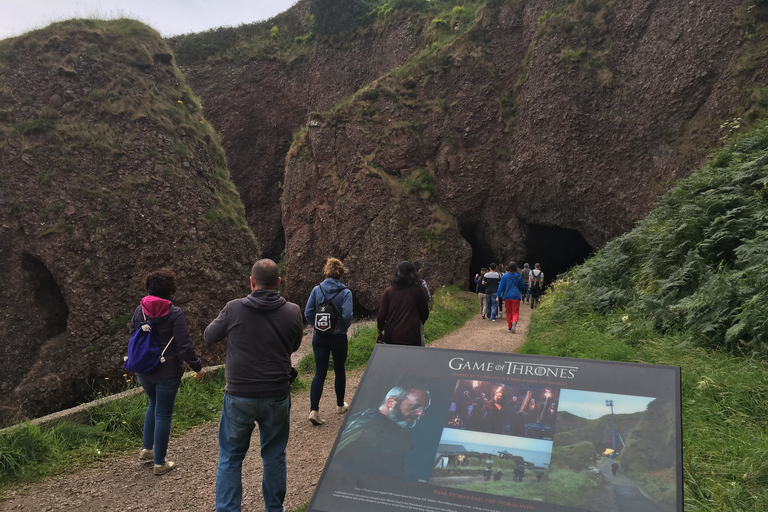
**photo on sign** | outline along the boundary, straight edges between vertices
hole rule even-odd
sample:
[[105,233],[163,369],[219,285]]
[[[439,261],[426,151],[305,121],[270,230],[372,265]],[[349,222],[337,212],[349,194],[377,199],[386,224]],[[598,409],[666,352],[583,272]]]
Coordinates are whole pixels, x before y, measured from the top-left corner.
[[550,463],[552,448],[552,441],[504,435],[483,433],[446,428],[443,432],[436,456],[436,462],[429,483],[434,485],[534,501],[543,501],[546,496],[547,486],[547,474]]
[[532,386],[521,384],[509,384],[471,380],[459,380],[456,384],[446,426],[448,428],[472,431],[552,440],[555,432],[555,423],[560,390],[555,387]]

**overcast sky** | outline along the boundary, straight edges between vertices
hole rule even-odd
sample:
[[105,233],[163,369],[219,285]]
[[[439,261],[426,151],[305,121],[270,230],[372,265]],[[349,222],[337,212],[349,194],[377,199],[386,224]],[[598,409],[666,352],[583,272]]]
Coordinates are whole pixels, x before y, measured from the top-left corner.
[[163,37],[193,32],[198,32],[221,26],[232,26],[264,20],[283,12],[298,0],[0,0],[0,39],[16,36],[33,29],[41,28],[53,22],[74,18],[89,18],[110,19],[124,17],[136,19],[159,31]]

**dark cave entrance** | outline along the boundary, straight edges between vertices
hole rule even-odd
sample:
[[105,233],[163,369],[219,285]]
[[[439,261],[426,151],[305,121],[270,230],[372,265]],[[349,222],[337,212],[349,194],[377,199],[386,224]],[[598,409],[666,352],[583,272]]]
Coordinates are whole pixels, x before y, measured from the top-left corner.
[[528,262],[532,269],[536,262],[540,263],[545,276],[545,282],[550,283],[560,274],[574,266],[582,263],[592,254],[593,249],[586,241],[581,234],[574,230],[557,227],[544,226],[532,224],[527,226],[527,241],[525,258],[518,264]]
[[[527,226],[526,250],[525,255],[516,262],[521,269],[527,261],[532,269],[535,263],[540,263],[545,276],[546,283],[550,283],[560,274],[574,266],[583,263],[594,251],[579,232],[570,229],[532,224]],[[477,226],[464,226],[461,234],[472,248],[472,254],[470,266],[468,270],[469,284],[469,290],[474,291],[475,287],[474,278],[481,268],[493,261],[507,265],[508,261],[499,261],[499,255],[479,236]]]
[[25,282],[32,293],[34,304],[38,310],[39,315],[41,334],[45,340],[66,332],[69,311],[60,288],[52,274],[42,262],[28,253],[23,253],[21,264]]
[[469,243],[472,249],[472,253],[468,275],[469,290],[474,291],[476,286],[474,280],[475,276],[480,272],[481,268],[488,266],[490,262],[496,261],[497,256],[490,246],[482,237],[478,236],[479,230],[475,224],[471,226],[462,226],[461,233],[462,237]]

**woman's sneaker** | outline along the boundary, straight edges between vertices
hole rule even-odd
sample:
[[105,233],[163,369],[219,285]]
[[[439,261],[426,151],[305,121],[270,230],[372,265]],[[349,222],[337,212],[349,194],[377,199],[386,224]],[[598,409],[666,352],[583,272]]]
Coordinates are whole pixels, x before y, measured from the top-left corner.
[[325,423],[325,421],[324,420],[320,418],[318,411],[312,410],[309,415],[309,421],[314,425],[321,425]]
[[347,412],[349,408],[349,406],[347,402],[344,402],[343,405],[339,406],[336,407],[336,410],[337,414],[343,414]]
[[140,452],[139,458],[140,462],[144,463],[148,463],[153,462],[153,450],[149,450],[145,449],[142,448]]
[[170,471],[175,468],[175,463],[171,461],[166,461],[166,463],[162,465],[154,465],[154,475],[159,476],[169,472]]

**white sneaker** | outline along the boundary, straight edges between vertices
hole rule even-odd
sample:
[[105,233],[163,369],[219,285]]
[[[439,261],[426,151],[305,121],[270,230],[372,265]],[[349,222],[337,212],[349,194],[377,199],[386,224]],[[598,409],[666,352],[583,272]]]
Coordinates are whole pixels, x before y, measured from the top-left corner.
[[516,328],[517,324],[516,322],[512,322],[512,325],[510,330],[512,333],[516,333]]
[[321,425],[325,423],[325,420],[321,419],[318,412],[319,411],[314,411],[311,411],[308,418],[310,422],[314,425]]
[[348,411],[349,407],[348,403],[346,402],[344,402],[342,406],[337,406],[336,409],[337,414],[343,414]]

